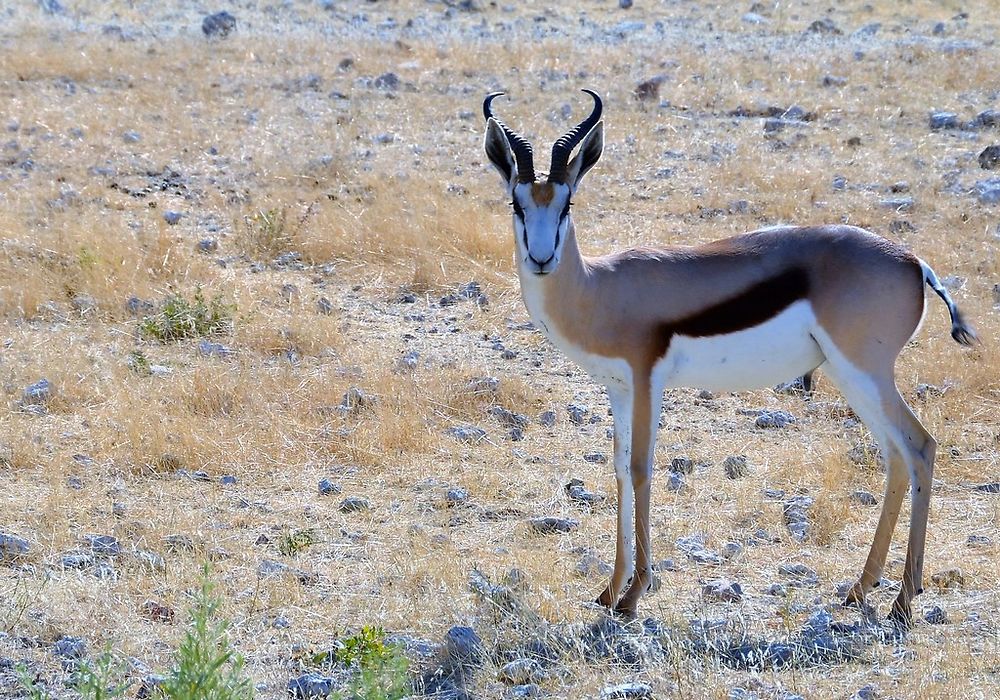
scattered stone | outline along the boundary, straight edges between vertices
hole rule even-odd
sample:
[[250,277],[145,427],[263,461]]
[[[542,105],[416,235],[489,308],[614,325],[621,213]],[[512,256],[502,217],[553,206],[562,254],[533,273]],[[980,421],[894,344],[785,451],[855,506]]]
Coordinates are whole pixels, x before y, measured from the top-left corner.
[[977,181],[975,185],[978,201],[982,204],[987,204],[991,205],[1000,203],[1000,178],[994,178],[985,180]]
[[739,479],[745,477],[751,472],[746,457],[742,455],[734,455],[726,458],[723,463],[724,472],[726,477],[733,480]]
[[736,542],[729,541],[722,547],[722,556],[727,560],[731,560],[743,552],[743,546]]
[[375,403],[375,399],[360,388],[356,387],[351,387],[343,396],[341,402],[338,407],[341,412],[346,413],[356,413],[365,409],[371,408]]
[[298,298],[299,294],[299,289],[296,285],[289,283],[284,283],[279,290],[279,294],[284,302],[289,303],[294,299]]
[[583,425],[586,421],[586,416],[590,410],[587,406],[575,403],[571,403],[567,405],[567,410],[570,422],[577,425]]
[[755,420],[755,426],[759,428],[770,429],[778,429],[783,428],[788,425],[796,423],[796,418],[791,414],[785,411],[779,410],[774,411],[766,410],[762,410]]
[[988,109],[979,113],[973,121],[973,125],[979,128],[1000,127],[1000,110]]
[[104,557],[113,557],[121,554],[122,548],[117,538],[110,535],[97,535],[90,534],[82,536],[83,542],[95,556]]
[[601,504],[606,500],[606,495],[601,493],[590,491],[586,489],[583,481],[579,479],[573,478],[566,484],[564,488],[570,500],[586,506],[590,508],[595,508]]
[[60,559],[60,566],[64,569],[74,569],[78,570],[87,569],[95,563],[94,557],[88,553],[76,551],[63,554]]
[[174,553],[187,552],[191,552],[195,550],[195,544],[193,540],[189,535],[182,533],[174,533],[165,536],[163,539],[167,551]]
[[822,18],[811,23],[807,29],[807,32],[816,34],[831,35],[842,35],[843,33],[841,29],[836,25],[832,19],[828,18]]
[[541,413],[538,420],[540,425],[544,427],[554,427],[556,420],[556,415],[555,411],[548,410]]
[[539,685],[532,683],[512,686],[508,691],[507,697],[512,699],[521,698],[537,698],[543,696],[543,691]]
[[966,545],[971,548],[979,548],[990,547],[993,543],[992,539],[988,536],[984,535],[973,534],[968,536]]
[[654,697],[652,687],[648,684],[636,682],[604,687],[600,692],[600,700],[653,700]]
[[598,464],[605,464],[609,461],[606,453],[595,451],[584,453],[583,457],[586,462]]
[[879,501],[875,495],[865,490],[857,490],[851,493],[850,498],[851,501],[860,505],[867,506],[877,506]]
[[850,700],[877,700],[879,694],[876,686],[870,684],[862,687],[852,695]]
[[619,5],[620,9],[630,9],[633,5],[633,0],[619,0]]
[[946,611],[939,606],[935,605],[926,610],[924,614],[924,618],[927,623],[935,625],[944,624],[948,623],[948,617]]
[[420,355],[418,351],[414,350],[410,350],[397,360],[396,369],[399,372],[412,372],[418,365]]
[[960,128],[960,122],[957,114],[949,112],[934,112],[929,115],[929,126],[931,130],[952,130]]
[[881,456],[880,449],[877,444],[861,442],[850,449],[847,454],[848,459],[854,464],[861,466],[870,466],[878,463]]
[[911,196],[903,196],[901,197],[892,197],[883,199],[879,201],[879,206],[899,212],[908,211],[912,210],[915,204],[915,199]]
[[966,583],[966,578],[960,568],[953,568],[932,574],[931,581],[937,588],[939,592],[964,588]]
[[292,698],[306,699],[311,698],[326,698],[332,695],[335,689],[335,682],[333,678],[314,673],[308,673],[288,681],[287,692]]
[[137,143],[141,141],[141,135],[138,131],[130,130],[123,133],[122,137],[125,143],[133,144]]
[[[807,381],[806,376],[800,376],[793,380],[776,385],[772,390],[778,394],[796,396],[807,396],[810,392],[812,388],[812,380]],[[773,413],[784,414],[786,417],[791,415],[782,411],[778,411]],[[794,416],[791,422],[795,422]],[[767,426],[758,426],[762,428]]]
[[633,95],[639,102],[653,102],[658,100],[661,86],[666,81],[666,76],[659,75],[639,83],[633,91]]
[[164,211],[163,217],[164,221],[169,225],[176,225],[182,219],[183,213],[171,210]]
[[237,484],[237,478],[233,475],[224,475],[220,477],[219,481],[222,486],[229,486]]
[[469,500],[470,496],[467,489],[460,487],[452,487],[447,490],[445,496],[445,501],[449,508],[466,504]]
[[213,481],[212,477],[206,472],[202,470],[197,470],[189,474],[192,481],[207,482]]
[[763,16],[754,12],[747,12],[741,16],[741,21],[748,24],[758,25],[767,24],[770,20]]
[[332,303],[328,298],[324,296],[319,298],[317,302],[317,311],[322,315],[330,315],[334,312],[334,307]]
[[553,516],[541,516],[528,519],[529,528],[536,533],[544,535],[562,533],[568,533],[576,530],[579,526],[579,521],[572,519]]
[[987,170],[992,170],[1000,168],[1000,145],[989,145],[978,155],[978,161],[981,168]]
[[140,609],[143,615],[147,618],[155,622],[170,623],[174,621],[175,615],[175,611],[167,605],[154,600],[145,600]]
[[366,511],[370,510],[370,504],[367,498],[360,497],[347,497],[340,502],[339,509],[341,513],[348,513]]
[[673,473],[689,475],[694,472],[694,462],[689,457],[683,456],[679,456],[673,458],[668,466],[668,470]]
[[814,501],[811,497],[805,496],[794,496],[783,503],[783,516],[787,527],[793,539],[799,542],[803,542],[807,539],[810,530],[807,511]]
[[652,565],[653,571],[660,572],[672,572],[679,571],[680,568],[674,560],[670,558],[666,558]]
[[445,430],[445,434],[461,442],[468,443],[477,443],[486,438],[486,431],[478,427],[470,425],[452,426]]
[[464,389],[468,392],[479,395],[491,394],[495,394],[499,391],[500,381],[497,377],[485,376],[471,379]]
[[25,405],[42,405],[48,403],[52,396],[52,386],[49,380],[43,378],[36,382],[26,387],[23,391],[22,400]]
[[482,641],[477,634],[471,627],[463,626],[454,626],[447,632],[445,641],[447,655],[453,661],[460,664],[476,663],[482,659],[484,653]]
[[517,428],[522,430],[528,427],[530,420],[527,416],[509,410],[500,406],[493,406],[488,411],[489,414],[500,422],[505,427],[509,429]]
[[374,79],[372,86],[378,89],[389,90],[397,90],[400,86],[401,82],[398,76],[392,72],[387,72]]
[[994,482],[990,483],[986,483],[974,486],[974,490],[979,492],[995,494],[1000,493],[1000,482]]
[[153,312],[155,308],[154,303],[150,301],[141,299],[134,295],[130,295],[126,300],[125,305],[129,313],[133,315],[138,315],[147,314]]
[[702,589],[702,594],[704,598],[710,601],[721,602],[737,602],[742,599],[743,594],[743,590],[740,584],[723,578],[711,581],[705,584]]
[[822,83],[823,87],[841,87],[846,86],[848,81],[846,77],[830,75],[823,76]]
[[112,581],[117,580],[118,576],[117,572],[112,564],[107,561],[98,561],[91,570],[92,575],[99,580],[107,580]]
[[788,591],[785,585],[778,583],[773,583],[764,590],[764,594],[775,597],[787,597]]
[[336,495],[341,493],[342,489],[341,485],[332,481],[328,478],[322,478],[318,484],[318,489],[319,495]]
[[613,573],[613,566],[606,562],[593,552],[587,551],[581,557],[575,568],[577,574],[587,578],[605,578],[609,576]]
[[679,472],[669,471],[666,484],[668,491],[675,492],[681,491],[684,487],[685,483],[683,475]]
[[710,550],[705,547],[704,537],[698,533],[694,535],[679,537],[676,541],[676,545],[678,549],[686,554],[692,561],[703,564],[718,565],[722,563],[723,559],[719,554]]
[[225,11],[205,16],[202,23],[202,30],[205,36],[211,38],[225,38],[236,29],[237,21],[233,15]]
[[221,343],[212,342],[207,340],[201,340],[198,344],[198,350],[201,355],[212,357],[227,358],[232,356],[234,352],[231,348]]
[[319,582],[319,576],[314,573],[295,568],[281,562],[268,559],[263,559],[258,566],[258,574],[262,577],[267,577],[285,574],[289,574],[293,576],[303,585],[311,585]]
[[77,661],[85,658],[87,654],[87,644],[81,637],[65,636],[54,642],[52,649],[54,655],[61,658]]
[[0,562],[7,562],[15,560],[25,555],[29,552],[30,548],[29,542],[25,539],[16,535],[0,532]]
[[499,679],[509,685],[522,685],[530,683],[538,683],[546,681],[549,675],[536,659],[522,658],[509,662],[499,670]]
[[783,563],[778,566],[778,574],[789,579],[788,586],[799,588],[800,587],[813,587],[819,584],[819,578],[817,572],[804,564],[798,563]]
[[133,558],[142,566],[152,571],[162,572],[166,571],[166,564],[164,558],[157,553],[147,550],[136,550],[133,554]]

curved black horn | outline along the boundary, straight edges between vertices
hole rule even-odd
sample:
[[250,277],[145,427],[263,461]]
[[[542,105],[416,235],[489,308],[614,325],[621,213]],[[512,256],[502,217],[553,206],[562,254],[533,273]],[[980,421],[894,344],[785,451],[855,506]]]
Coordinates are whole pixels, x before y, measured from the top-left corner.
[[549,182],[556,182],[565,183],[569,158],[573,150],[598,122],[601,117],[603,106],[600,96],[594,91],[587,89],[582,90],[591,96],[595,103],[592,113],[585,119],[559,139],[553,144],[550,171],[548,178]]
[[486,97],[483,104],[484,115],[487,120],[491,118],[495,120],[505,133],[514,155],[517,167],[517,178],[519,182],[533,183],[535,179],[532,148],[529,142],[507,126],[493,113],[491,103],[496,97],[506,94],[502,92],[493,92]]

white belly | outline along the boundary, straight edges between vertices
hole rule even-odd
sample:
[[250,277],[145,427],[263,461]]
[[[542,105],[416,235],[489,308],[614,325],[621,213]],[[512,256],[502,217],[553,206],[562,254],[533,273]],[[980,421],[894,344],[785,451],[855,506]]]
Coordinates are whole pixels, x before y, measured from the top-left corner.
[[762,324],[736,333],[696,338],[677,335],[672,338],[667,354],[654,367],[654,386],[701,388],[718,391],[736,391],[768,387],[800,376],[818,367],[826,359],[811,334],[816,325],[816,320],[808,301],[800,301],[791,305],[778,315]]

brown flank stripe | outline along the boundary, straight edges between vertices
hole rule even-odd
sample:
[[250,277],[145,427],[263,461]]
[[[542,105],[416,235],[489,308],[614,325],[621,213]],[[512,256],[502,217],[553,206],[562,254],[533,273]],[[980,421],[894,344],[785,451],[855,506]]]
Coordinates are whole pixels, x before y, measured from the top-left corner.
[[720,302],[686,318],[661,324],[657,328],[655,333],[658,340],[655,357],[659,359],[666,355],[674,334],[690,337],[706,337],[738,332],[761,324],[774,317],[796,301],[806,298],[809,290],[809,280],[805,270],[793,268],[750,287],[734,297]]

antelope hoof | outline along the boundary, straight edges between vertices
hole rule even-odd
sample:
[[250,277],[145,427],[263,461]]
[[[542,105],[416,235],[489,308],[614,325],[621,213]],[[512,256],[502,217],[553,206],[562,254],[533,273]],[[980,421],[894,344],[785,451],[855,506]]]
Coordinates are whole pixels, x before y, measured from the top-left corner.
[[637,605],[631,606],[626,606],[619,604],[612,611],[615,616],[620,618],[624,622],[632,622],[638,619],[637,610]]
[[893,603],[892,607],[887,619],[890,624],[895,628],[902,631],[906,631],[912,627],[912,615],[910,602],[897,597]]
[[866,600],[866,593],[860,581],[853,585],[847,594],[844,603],[844,607],[850,607],[863,608],[867,607]]
[[616,598],[612,587],[609,585],[598,597],[595,602],[599,605],[610,610],[614,608],[616,602]]

